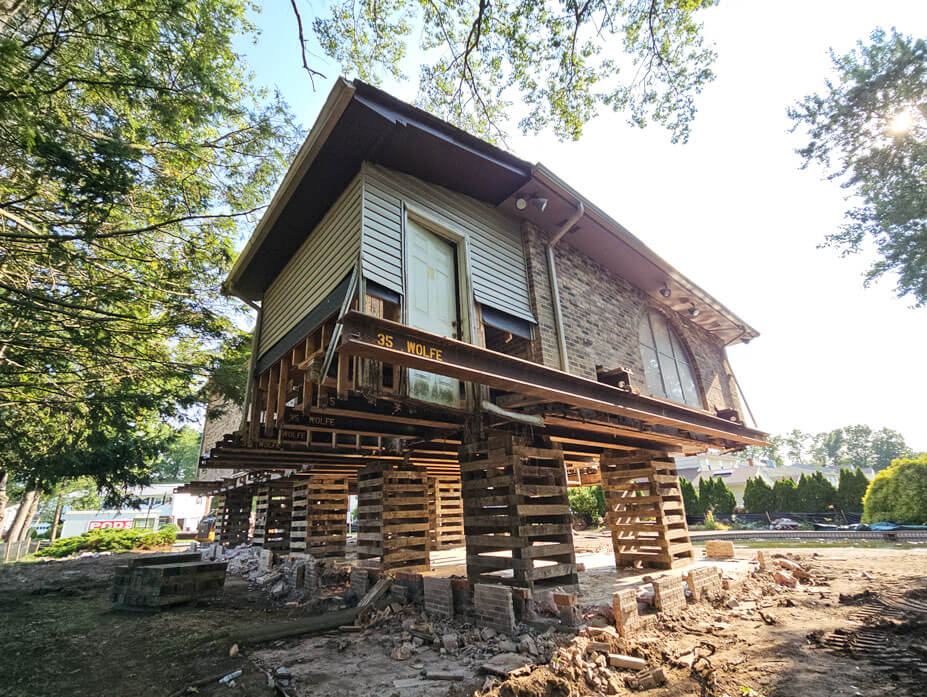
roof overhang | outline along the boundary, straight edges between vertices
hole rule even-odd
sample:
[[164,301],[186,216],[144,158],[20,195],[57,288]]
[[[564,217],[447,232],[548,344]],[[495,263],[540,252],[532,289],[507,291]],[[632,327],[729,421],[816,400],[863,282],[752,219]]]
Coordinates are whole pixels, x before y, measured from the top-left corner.
[[[691,321],[717,336],[727,345],[756,338],[758,332],[657,254],[622,225],[540,163],[532,169],[531,179],[499,206],[500,210],[529,220],[542,229],[552,232],[565,223],[575,211],[580,201],[584,207],[584,214],[571,228],[562,241],[588,256],[645,292],[659,305],[683,314]],[[520,198],[543,198],[549,201],[543,212],[533,205],[519,212],[515,202]],[[697,313],[688,312],[693,308],[697,309]]]
[[[316,121],[224,284],[224,291],[249,301],[258,300],[365,162],[373,162],[480,200],[514,217],[527,219],[543,229],[553,231],[574,213],[578,202],[584,203],[585,213],[563,240],[629,281],[665,307],[678,311],[699,310],[688,318],[728,344],[751,340],[759,333],[648,247],[641,240],[541,164],[532,165],[362,81],[337,80]],[[514,201],[526,195],[549,199],[545,212],[531,206],[519,212]],[[659,292],[666,287],[671,292],[668,298]]]

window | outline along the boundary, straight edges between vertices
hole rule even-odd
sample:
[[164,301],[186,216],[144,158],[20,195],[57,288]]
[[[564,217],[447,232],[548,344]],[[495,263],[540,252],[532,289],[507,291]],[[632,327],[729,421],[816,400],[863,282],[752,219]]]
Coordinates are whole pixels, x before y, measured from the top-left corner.
[[639,330],[641,350],[647,389],[651,395],[668,399],[698,408],[702,405],[688,356],[677,336],[663,316],[659,312],[649,311],[642,319]]

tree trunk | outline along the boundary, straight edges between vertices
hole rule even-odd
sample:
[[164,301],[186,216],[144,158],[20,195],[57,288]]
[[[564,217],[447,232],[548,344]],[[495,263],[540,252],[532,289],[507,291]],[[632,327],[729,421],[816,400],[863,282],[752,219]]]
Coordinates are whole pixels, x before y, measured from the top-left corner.
[[33,524],[34,523],[41,500],[42,493],[40,491],[36,491],[29,510],[23,527],[20,531],[19,540],[20,542],[29,540]]
[[7,486],[8,478],[8,473],[3,470],[0,474],[0,533],[2,533],[5,516],[5,512],[8,502]]
[[59,495],[55,511],[51,530],[50,539],[52,543],[56,540],[63,506],[62,496]]
[[27,517],[29,515],[33,500],[38,496],[38,492],[30,489],[25,492],[17,510],[17,512],[7,538],[7,544],[18,542]]

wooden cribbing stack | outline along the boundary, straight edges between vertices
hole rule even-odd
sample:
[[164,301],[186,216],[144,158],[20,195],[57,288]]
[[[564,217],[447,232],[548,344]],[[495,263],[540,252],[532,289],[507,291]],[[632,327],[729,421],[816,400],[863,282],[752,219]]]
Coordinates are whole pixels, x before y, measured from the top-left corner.
[[289,539],[292,516],[292,496],[293,482],[289,480],[274,480],[261,485],[257,489],[256,513],[253,543],[272,550],[285,552],[289,551],[290,543]]
[[290,552],[302,553],[306,552],[306,542],[308,522],[307,517],[309,480],[300,478],[294,481],[292,493],[292,512],[290,528]]
[[430,537],[432,544],[432,549],[446,549],[462,546],[464,542],[463,509],[461,494],[461,482],[458,478],[440,477],[428,477],[428,497],[430,528]]
[[347,530],[348,498],[348,482],[346,478],[321,477],[310,477],[307,488],[308,505],[307,514],[307,527],[305,551],[316,557],[345,557]]
[[427,488],[425,471],[406,462],[399,465],[389,462],[374,462],[358,472],[358,557],[362,559],[380,557],[380,570],[426,571],[430,569],[430,550]]
[[114,610],[151,610],[187,602],[202,596],[212,594],[224,586],[227,562],[206,562],[201,560],[199,552],[175,554],[157,554],[147,555],[129,560],[128,564],[116,568],[111,596]]
[[215,540],[227,546],[232,547],[247,543],[250,524],[250,517],[252,506],[252,492],[250,488],[243,487],[228,491],[224,496],[220,497],[216,511]]
[[459,448],[460,460],[468,577],[472,583],[508,584],[533,591],[547,587],[572,588],[578,584],[563,456],[559,449],[526,446],[509,434],[495,434],[487,440]]
[[629,452],[604,452],[599,461],[606,502],[606,519],[612,533],[613,548],[617,567],[640,566],[668,569],[691,564],[694,560],[675,463],[666,453],[644,450]]

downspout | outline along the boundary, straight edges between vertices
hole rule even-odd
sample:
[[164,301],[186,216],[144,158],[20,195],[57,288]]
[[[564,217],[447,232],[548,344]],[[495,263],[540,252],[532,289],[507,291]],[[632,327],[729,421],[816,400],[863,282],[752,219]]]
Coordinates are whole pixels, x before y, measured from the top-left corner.
[[563,325],[560,297],[556,271],[554,248],[561,239],[584,214],[584,204],[578,200],[576,211],[558,230],[547,244],[547,263],[554,318],[554,322],[558,344],[561,370],[569,373],[569,363]]

